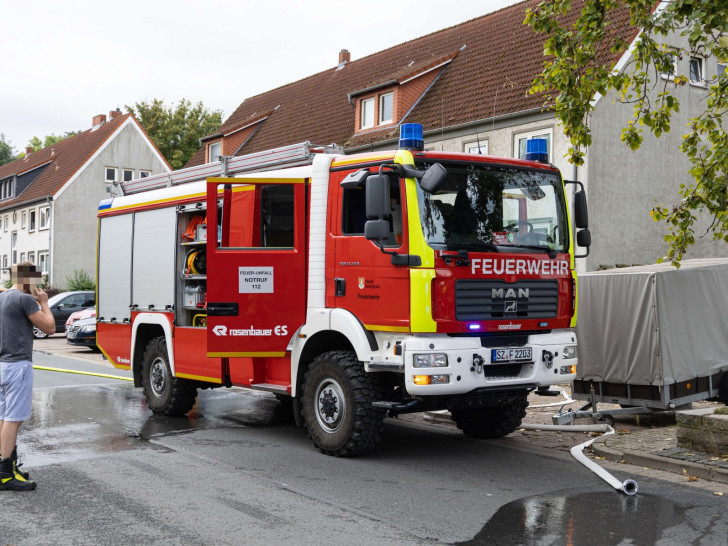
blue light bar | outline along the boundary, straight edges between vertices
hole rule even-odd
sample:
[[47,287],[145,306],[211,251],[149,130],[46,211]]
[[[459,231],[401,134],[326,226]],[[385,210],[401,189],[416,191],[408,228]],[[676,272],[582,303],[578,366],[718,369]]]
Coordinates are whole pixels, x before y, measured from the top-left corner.
[[525,157],[526,160],[536,161],[544,163],[548,163],[548,157],[547,140],[542,138],[527,139],[527,145]]
[[469,324],[468,327],[469,330],[480,330],[481,326],[478,324]]
[[402,124],[400,128],[400,132],[399,149],[407,149],[415,151],[421,151],[424,149],[423,128],[421,124],[410,123],[408,124]]
[[111,199],[105,199],[100,202],[98,210],[103,210],[111,208],[112,202],[113,202],[113,198],[109,198]]

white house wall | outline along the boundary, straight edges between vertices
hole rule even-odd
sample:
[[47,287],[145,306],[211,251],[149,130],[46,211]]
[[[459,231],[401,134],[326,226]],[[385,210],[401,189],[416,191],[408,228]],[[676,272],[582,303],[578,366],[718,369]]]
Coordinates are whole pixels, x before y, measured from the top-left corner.
[[84,270],[94,279],[96,274],[96,250],[97,214],[99,202],[108,197],[105,187],[105,167],[114,167],[118,169],[118,177],[122,177],[122,168],[134,169],[134,178],[139,178],[140,170],[147,170],[154,174],[167,172],[169,168],[160,160],[156,151],[132,122],[124,127],[117,135],[76,178],[71,185],[66,186],[53,203],[51,263],[51,277],[53,286],[65,287],[67,278],[72,276],[75,270]]

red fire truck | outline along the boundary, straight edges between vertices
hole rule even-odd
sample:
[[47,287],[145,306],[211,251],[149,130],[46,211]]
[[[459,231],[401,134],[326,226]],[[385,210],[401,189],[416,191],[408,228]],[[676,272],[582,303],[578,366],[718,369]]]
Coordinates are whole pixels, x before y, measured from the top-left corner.
[[[135,386],[142,387],[150,410],[165,415],[183,415],[194,406],[198,389],[237,386],[269,391],[291,406],[297,423],[305,425],[314,444],[324,453],[343,457],[370,451],[380,438],[385,416],[447,408],[463,433],[482,438],[498,438],[515,430],[525,413],[528,392],[573,380],[576,366],[575,308],[576,298],[575,250],[564,181],[543,150],[530,150],[530,161],[424,150],[420,125],[405,125],[399,150],[345,156],[299,145],[124,183],[117,190],[121,195],[105,201],[99,206],[97,344],[115,367],[133,370]],[[575,193],[574,214],[579,246],[590,246],[584,189]]]

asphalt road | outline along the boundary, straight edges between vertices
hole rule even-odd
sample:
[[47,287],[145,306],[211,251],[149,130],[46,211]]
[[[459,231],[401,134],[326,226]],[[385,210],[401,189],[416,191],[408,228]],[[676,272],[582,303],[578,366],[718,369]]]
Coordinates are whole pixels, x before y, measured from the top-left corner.
[[[352,459],[331,458],[316,452],[303,430],[292,425],[273,396],[240,389],[201,391],[196,408],[185,418],[156,418],[146,407],[139,390],[126,381],[37,370],[33,417],[21,430],[21,450],[39,488],[33,493],[0,492],[0,544],[422,544],[445,543],[486,544],[728,544],[726,500],[716,485],[697,487],[660,480],[653,474],[639,476],[640,493],[632,498],[615,492],[565,453],[529,446],[517,440],[481,441],[466,438],[451,427],[431,426],[417,420],[388,420],[382,441],[374,454]],[[51,367],[100,371],[111,375],[120,373],[107,366],[36,353],[37,363]],[[624,466],[610,465],[616,476],[624,477]]]

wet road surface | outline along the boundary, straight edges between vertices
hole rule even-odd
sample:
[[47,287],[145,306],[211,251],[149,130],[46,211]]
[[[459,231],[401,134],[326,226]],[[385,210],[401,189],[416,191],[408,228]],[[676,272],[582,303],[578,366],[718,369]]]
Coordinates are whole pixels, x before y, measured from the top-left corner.
[[[726,500],[709,491],[637,476],[641,493],[631,498],[615,492],[568,456],[545,450],[520,449],[515,441],[473,441],[454,431],[388,419],[382,441],[374,454],[354,459],[336,459],[319,454],[273,396],[241,389],[201,391],[195,408],[186,418],[155,417],[147,408],[140,391],[128,383],[110,383],[35,389],[33,417],[21,429],[21,452],[39,487],[34,493],[0,493],[4,508],[0,513],[0,544],[271,544],[421,544],[444,543],[479,544],[728,544]],[[622,466],[613,471],[620,479],[633,469]]]

